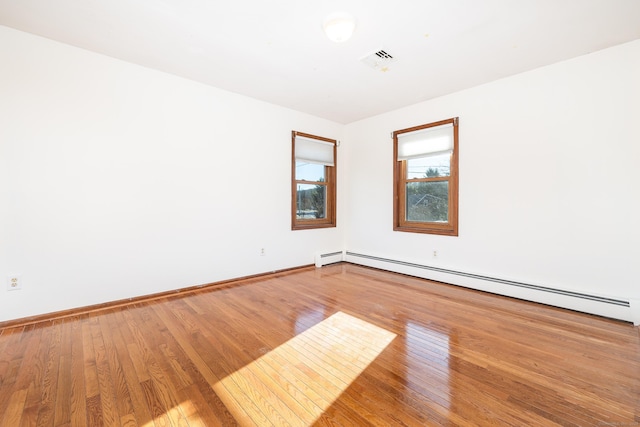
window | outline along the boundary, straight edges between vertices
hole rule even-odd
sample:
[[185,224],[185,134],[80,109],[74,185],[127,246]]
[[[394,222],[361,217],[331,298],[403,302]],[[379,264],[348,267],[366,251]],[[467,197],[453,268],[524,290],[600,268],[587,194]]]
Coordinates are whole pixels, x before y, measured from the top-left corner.
[[393,132],[394,148],[394,230],[400,231],[458,236],[458,117]]
[[292,131],[292,230],[328,227],[336,227],[336,140],[321,137],[298,132]]

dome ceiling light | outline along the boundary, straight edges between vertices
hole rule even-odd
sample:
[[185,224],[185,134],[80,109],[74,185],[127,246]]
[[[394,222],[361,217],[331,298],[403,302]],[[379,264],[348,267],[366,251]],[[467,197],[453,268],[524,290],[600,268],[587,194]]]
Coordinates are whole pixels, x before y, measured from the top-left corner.
[[326,17],[323,23],[323,28],[326,35],[332,42],[341,43],[347,41],[353,34],[355,27],[355,19],[350,14],[343,12],[337,12]]

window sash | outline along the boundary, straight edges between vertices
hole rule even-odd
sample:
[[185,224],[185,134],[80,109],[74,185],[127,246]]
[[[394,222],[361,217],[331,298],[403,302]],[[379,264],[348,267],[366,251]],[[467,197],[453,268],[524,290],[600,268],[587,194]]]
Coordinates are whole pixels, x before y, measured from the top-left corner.
[[[327,208],[332,205],[328,199],[329,195],[329,185],[325,182],[295,181],[298,188],[296,195],[296,217],[297,221],[308,221],[321,222],[327,220]],[[308,198],[302,199],[301,194],[309,190],[313,190],[315,189],[322,189],[322,194],[321,205],[319,205],[312,200],[310,202]],[[315,207],[321,209],[315,211],[316,215],[315,217],[308,217],[308,214],[301,214],[301,212],[305,211],[304,207]],[[305,209],[311,211],[313,209]],[[299,187],[305,187],[304,189]]]
[[[412,179],[406,178],[407,161],[400,162],[401,178],[397,184],[402,187],[402,191],[399,191],[398,220],[398,225],[401,227],[416,228],[414,227],[431,229],[433,233],[440,234],[438,231],[442,232],[448,230],[451,226],[451,222],[453,213],[453,195],[452,193],[454,182],[451,176],[447,176],[427,178]],[[420,221],[408,219],[407,202],[407,185],[415,182],[447,182],[449,193],[447,207],[447,213],[448,221],[444,222],[438,221]]]

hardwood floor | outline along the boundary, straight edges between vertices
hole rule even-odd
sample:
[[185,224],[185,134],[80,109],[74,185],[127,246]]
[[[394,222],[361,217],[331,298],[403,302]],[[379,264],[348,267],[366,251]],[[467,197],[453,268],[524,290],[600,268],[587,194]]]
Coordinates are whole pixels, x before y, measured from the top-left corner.
[[624,323],[347,264],[338,264],[317,269],[311,268],[210,290],[203,290],[66,318],[0,330],[0,426],[230,426],[234,425],[349,426],[487,426],[640,426],[640,336],[637,328]]

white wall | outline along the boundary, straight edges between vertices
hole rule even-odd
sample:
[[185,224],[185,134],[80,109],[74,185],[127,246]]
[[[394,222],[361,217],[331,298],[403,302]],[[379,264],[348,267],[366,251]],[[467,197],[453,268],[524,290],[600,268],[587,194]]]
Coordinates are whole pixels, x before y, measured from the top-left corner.
[[[640,298],[640,44],[639,40],[395,111],[348,125],[345,138],[348,142],[349,173],[348,204],[349,220],[345,229],[347,250],[360,253],[598,295]],[[459,237],[452,237],[396,232],[392,231],[392,131],[456,116],[460,116],[460,208]]]
[[[338,139],[344,127],[338,124],[9,29],[0,26],[0,284],[0,321],[67,309],[313,263],[315,251],[342,249],[344,216],[340,212],[336,229],[290,231],[290,169],[291,129]],[[24,290],[4,292],[6,276],[21,273]],[[267,256],[258,255],[264,246]]]
[[[0,290],[0,321],[126,298],[312,263],[315,252],[350,251],[575,291],[640,300],[639,198],[640,162],[640,40],[344,126],[20,32],[0,26],[0,280],[4,283],[8,274],[22,274],[24,290],[9,292]],[[392,131],[455,116],[460,116],[460,237],[392,232]],[[333,229],[290,231],[290,133],[292,129],[344,140],[339,150],[338,227]],[[268,255],[258,255],[263,246]]]

